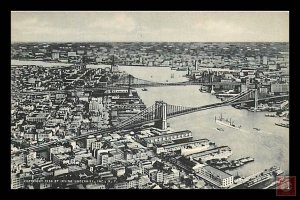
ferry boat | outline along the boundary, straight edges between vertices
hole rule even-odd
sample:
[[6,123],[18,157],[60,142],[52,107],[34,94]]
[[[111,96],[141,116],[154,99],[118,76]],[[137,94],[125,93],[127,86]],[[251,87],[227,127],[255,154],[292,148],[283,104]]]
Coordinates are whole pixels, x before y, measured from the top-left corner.
[[262,172],[262,173],[251,179],[246,183],[246,187],[250,188],[251,187],[258,184],[266,181],[271,179],[273,176],[270,174],[266,172]]
[[248,188],[263,182],[267,182],[265,181],[269,180],[274,177],[274,175],[276,176],[284,173],[284,171],[279,168],[280,167],[274,166],[269,169],[266,169],[262,172],[254,177],[249,179],[249,181],[245,184]]
[[222,113],[218,119],[217,119],[215,115],[215,122],[221,125],[236,129],[238,129],[238,131],[241,127],[241,125],[237,126],[232,122],[234,121],[231,121],[231,118],[229,121],[224,119],[222,116]]

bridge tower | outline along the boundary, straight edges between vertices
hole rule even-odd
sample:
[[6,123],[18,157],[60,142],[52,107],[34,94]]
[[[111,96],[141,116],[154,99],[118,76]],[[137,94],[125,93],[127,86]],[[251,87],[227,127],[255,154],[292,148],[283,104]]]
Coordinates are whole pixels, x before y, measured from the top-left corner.
[[110,70],[111,74],[113,71],[113,67],[115,64],[114,55],[112,55],[112,61]]
[[162,101],[156,101],[155,104],[155,117],[156,119],[160,119],[160,120],[155,122],[154,126],[157,128],[162,129],[160,130],[165,130],[167,127],[167,103],[166,103]]
[[214,82],[213,78],[214,80],[214,75],[212,72],[211,79],[211,84],[212,82],[211,90],[211,94],[215,95],[213,94],[215,94],[213,82]]
[[254,110],[256,111],[257,110],[258,100],[258,89],[256,88],[254,92],[254,99],[255,103]]

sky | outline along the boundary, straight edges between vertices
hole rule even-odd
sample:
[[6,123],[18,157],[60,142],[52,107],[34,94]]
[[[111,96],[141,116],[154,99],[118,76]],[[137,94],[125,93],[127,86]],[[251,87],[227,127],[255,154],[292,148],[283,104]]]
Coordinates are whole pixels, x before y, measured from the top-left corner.
[[180,12],[97,12],[31,12],[28,11],[24,12],[11,12],[11,42],[289,42],[289,12],[192,12],[190,11]]

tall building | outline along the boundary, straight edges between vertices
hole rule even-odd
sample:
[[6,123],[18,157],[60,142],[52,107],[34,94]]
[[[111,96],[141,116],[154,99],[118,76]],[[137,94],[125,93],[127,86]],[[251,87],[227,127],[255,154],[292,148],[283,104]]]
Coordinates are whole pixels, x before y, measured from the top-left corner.
[[24,181],[23,174],[12,174],[11,177],[11,189],[19,189],[24,188]]

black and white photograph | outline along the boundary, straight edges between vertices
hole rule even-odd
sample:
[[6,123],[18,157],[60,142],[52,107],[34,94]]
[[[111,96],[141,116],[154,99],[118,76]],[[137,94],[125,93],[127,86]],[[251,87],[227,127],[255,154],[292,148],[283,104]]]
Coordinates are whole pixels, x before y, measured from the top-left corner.
[[293,196],[295,192],[295,176],[290,176],[289,89],[289,11],[11,11],[11,78],[11,104],[10,183],[11,189],[159,189],[191,189],[198,190],[251,189],[272,190],[279,196]]

